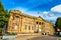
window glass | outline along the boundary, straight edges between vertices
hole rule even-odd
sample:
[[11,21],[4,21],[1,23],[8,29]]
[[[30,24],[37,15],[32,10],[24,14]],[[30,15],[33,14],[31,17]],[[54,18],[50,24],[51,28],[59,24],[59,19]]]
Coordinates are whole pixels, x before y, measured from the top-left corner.
[[20,18],[17,16],[14,18],[17,20]]
[[41,25],[41,22],[39,22],[39,25]]
[[30,26],[28,26],[28,30],[30,30]]
[[38,24],[38,22],[35,23]]
[[17,29],[17,25],[15,23],[14,28],[16,31]]
[[24,29],[27,30],[27,26],[26,24]]

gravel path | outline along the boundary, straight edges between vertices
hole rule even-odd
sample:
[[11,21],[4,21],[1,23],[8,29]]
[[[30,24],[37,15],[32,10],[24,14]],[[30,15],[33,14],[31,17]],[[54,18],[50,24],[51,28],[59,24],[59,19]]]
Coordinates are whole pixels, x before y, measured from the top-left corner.
[[25,40],[29,39],[30,40],[58,40],[59,38],[58,37],[48,36],[18,36],[18,37],[14,39],[9,39],[12,40]]
[[25,40],[36,37],[37,36],[21,36],[23,37],[20,36],[14,39],[8,39],[11,40]]
[[58,37],[48,36],[43,36],[39,37],[36,37],[29,40],[58,40],[59,38]]

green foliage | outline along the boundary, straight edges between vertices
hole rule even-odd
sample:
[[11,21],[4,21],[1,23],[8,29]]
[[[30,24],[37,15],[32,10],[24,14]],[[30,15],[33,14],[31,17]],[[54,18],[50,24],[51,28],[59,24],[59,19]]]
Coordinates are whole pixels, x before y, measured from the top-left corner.
[[12,33],[9,35],[18,35],[16,33]]
[[1,2],[0,0],[0,12],[3,11],[4,11],[4,7]]
[[61,30],[61,17],[57,18],[57,19],[55,24],[57,28]]
[[6,32],[7,35],[17,35],[17,33],[12,33]]
[[4,6],[0,1],[0,28],[3,28],[5,24],[8,24],[9,16],[8,10],[6,10],[5,11]]

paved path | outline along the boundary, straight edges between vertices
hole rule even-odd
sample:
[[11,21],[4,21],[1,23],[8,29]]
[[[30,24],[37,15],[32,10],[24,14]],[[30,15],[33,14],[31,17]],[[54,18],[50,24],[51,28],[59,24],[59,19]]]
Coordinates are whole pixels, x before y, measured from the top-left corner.
[[48,36],[40,36],[42,37],[37,37],[30,39],[33,40],[58,40],[59,38],[58,37]]
[[14,39],[8,39],[11,40],[25,40],[36,37],[37,36],[20,36]]
[[20,36],[14,39],[9,39],[12,40],[28,40],[26,39],[35,40],[58,40],[58,37],[48,36]]

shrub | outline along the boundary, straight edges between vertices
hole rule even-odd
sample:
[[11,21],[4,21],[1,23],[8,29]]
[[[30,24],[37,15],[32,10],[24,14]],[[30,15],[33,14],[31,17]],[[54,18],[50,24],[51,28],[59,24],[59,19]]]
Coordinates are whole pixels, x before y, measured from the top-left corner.
[[16,33],[10,33],[10,35],[16,35]]

